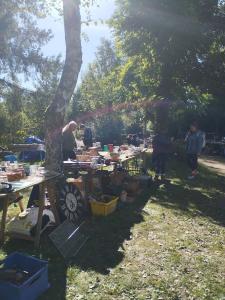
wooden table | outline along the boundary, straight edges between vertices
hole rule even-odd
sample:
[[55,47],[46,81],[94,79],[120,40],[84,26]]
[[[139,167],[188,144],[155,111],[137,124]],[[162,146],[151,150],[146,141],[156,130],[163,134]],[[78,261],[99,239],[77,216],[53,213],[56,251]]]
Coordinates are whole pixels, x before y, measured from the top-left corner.
[[[118,161],[128,172],[138,174],[136,173],[141,173],[141,169],[144,169],[146,168],[146,153],[150,150],[147,148],[142,149],[142,150],[132,154],[131,153],[129,150],[125,151],[121,153]],[[108,152],[104,152],[102,151],[98,154],[106,158],[109,158],[110,160],[110,155]],[[141,168],[139,162],[137,161],[141,159],[143,161],[142,166],[142,168]]]
[[[0,194],[0,200],[2,203],[3,209],[1,222],[0,227],[0,242],[4,244],[5,238],[5,231],[7,214],[10,203],[10,198],[17,193],[21,192],[36,185],[39,185],[39,204],[37,226],[36,233],[34,237],[20,234],[10,234],[11,237],[24,239],[32,241],[35,243],[35,247],[39,247],[42,224],[42,219],[43,213],[45,206],[45,189],[47,188],[48,192],[50,205],[55,218],[56,226],[60,223],[55,201],[56,200],[55,196],[54,189],[55,184],[54,183],[59,174],[53,173],[55,174],[50,174],[41,177],[37,176],[30,176],[25,179],[18,181],[11,182],[13,188],[12,192],[5,194]],[[21,203],[20,204],[20,209],[23,210]]]

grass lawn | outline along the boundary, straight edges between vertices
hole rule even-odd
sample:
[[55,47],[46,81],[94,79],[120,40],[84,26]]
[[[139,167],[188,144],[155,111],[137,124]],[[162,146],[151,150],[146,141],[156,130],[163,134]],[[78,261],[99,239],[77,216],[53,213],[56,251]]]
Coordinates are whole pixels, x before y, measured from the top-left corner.
[[0,251],[0,258],[16,250],[22,251],[49,260],[49,274],[51,287],[41,300],[112,299],[150,299],[161,300],[196,299],[221,300],[225,298],[225,193],[224,178],[203,168],[199,177],[196,181],[190,182],[186,180],[187,172],[185,164],[171,162],[169,167],[170,171],[171,185],[156,188],[152,187],[141,195],[133,205],[126,206],[105,219],[96,219],[91,222],[88,231],[90,239],[71,265],[67,266],[49,241],[47,236],[43,236],[40,251],[35,251],[30,243],[22,241],[8,241]]

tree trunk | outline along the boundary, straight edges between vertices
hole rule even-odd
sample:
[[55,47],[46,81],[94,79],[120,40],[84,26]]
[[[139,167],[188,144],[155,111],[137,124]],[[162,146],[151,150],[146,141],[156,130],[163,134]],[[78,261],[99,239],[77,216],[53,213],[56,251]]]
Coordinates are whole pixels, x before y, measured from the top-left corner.
[[46,128],[46,168],[51,171],[61,172],[62,168],[62,129],[64,124],[64,120],[66,108],[71,98],[75,88],[80,70],[82,62],[81,33],[80,0],[63,0],[63,9],[65,34],[66,50],[66,55],[65,62],[60,82],[53,100],[46,112],[45,120]]

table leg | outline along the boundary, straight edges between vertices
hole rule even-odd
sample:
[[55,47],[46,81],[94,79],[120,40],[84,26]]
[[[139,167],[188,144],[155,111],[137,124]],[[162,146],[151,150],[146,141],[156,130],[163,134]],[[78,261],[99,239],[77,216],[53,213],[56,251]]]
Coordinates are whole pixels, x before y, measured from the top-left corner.
[[84,199],[86,204],[87,204],[89,191],[90,183],[89,178],[89,174],[87,173],[88,174],[83,174],[82,176],[82,180],[84,184]]
[[42,218],[45,205],[45,184],[43,183],[39,185],[39,204],[38,217],[36,230],[35,241],[35,247],[37,248],[39,247],[40,239],[42,224]]
[[5,197],[3,201],[3,209],[1,222],[0,235],[0,242],[3,243],[4,243],[5,239],[5,231],[6,221],[8,209],[9,204],[9,200],[8,197]]

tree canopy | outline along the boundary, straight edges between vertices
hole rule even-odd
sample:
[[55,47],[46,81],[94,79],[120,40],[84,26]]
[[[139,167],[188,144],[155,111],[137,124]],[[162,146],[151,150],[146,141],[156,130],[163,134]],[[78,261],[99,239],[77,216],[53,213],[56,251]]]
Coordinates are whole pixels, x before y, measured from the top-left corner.
[[[110,23],[114,36],[113,50],[117,58],[117,66],[112,66],[110,72],[99,74],[99,53],[96,54],[96,60],[89,68],[76,95],[78,103],[83,103],[93,110],[96,103],[104,105],[110,99],[113,103],[122,102],[140,102],[139,111],[131,112],[131,119],[134,120],[134,114],[143,124],[143,120],[151,120],[153,125],[160,122],[174,132],[180,126],[183,131],[191,119],[197,118],[204,126],[206,130],[219,132],[224,135],[224,114],[221,110],[224,105],[225,91],[224,87],[225,69],[225,26],[224,1],[153,0],[123,0],[117,2],[117,9]],[[146,108],[146,99],[149,103]],[[209,119],[217,122],[208,122]],[[169,122],[164,122],[167,117]]]
[[[104,39],[97,50],[95,59],[89,66],[73,96],[71,103],[64,101],[68,119],[75,119],[80,122],[88,122],[94,124],[98,132],[102,132],[114,122],[119,133],[136,132],[153,128],[162,124],[176,135],[185,131],[190,120],[197,119],[206,131],[216,132],[220,135],[225,135],[225,80],[225,1],[179,0],[117,0],[115,13],[109,23],[113,33],[113,41]],[[27,0],[19,1],[0,1],[0,36],[1,40],[0,51],[0,106],[1,142],[16,140],[20,140],[30,132],[44,137],[44,113],[56,92],[62,70],[62,63],[59,57],[46,58],[41,49],[51,38],[51,32],[39,28],[37,20],[51,13],[53,2],[40,0],[36,1]],[[25,76],[25,80],[34,77],[35,91],[29,91],[21,88],[21,76]],[[90,2],[85,0],[82,4],[88,9]]]
[[[8,1],[0,1],[0,95],[1,99],[0,106],[0,113],[1,133],[0,140],[2,144],[20,141],[28,134],[37,134],[44,137],[44,127],[43,125],[44,113],[56,89],[61,71],[61,61],[60,57],[45,57],[42,51],[42,47],[49,42],[52,37],[51,31],[40,29],[38,25],[38,20],[44,18],[50,13],[49,8],[50,3],[42,0],[34,1],[29,0],[19,1],[10,0]],[[26,81],[33,82],[34,88],[31,90],[23,87]]]

